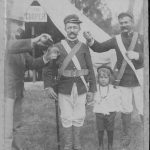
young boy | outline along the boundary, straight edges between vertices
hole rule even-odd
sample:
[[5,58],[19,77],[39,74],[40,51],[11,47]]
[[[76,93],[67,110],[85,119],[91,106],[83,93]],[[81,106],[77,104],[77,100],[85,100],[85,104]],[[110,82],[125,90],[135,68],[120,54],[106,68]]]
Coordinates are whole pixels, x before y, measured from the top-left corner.
[[104,134],[104,130],[106,129],[108,138],[108,150],[113,150],[113,139],[114,123],[116,112],[121,110],[120,104],[121,102],[121,97],[119,89],[114,88],[112,84],[111,86],[112,71],[110,67],[103,65],[97,69],[98,74],[97,89],[97,93],[95,94],[94,101],[95,101],[94,106],[93,112],[96,114],[96,120],[98,133],[99,145],[99,150],[104,150],[103,139]]

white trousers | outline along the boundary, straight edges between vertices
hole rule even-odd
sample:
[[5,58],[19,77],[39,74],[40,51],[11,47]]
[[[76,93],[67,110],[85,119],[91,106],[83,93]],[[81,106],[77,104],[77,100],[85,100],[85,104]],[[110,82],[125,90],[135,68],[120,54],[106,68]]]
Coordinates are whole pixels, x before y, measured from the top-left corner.
[[4,138],[5,140],[4,139],[5,145],[5,150],[12,150],[13,133],[13,117],[14,105],[15,101],[14,99],[6,98],[5,101],[5,121],[4,126],[5,124],[4,131]]
[[122,103],[121,101],[122,108],[122,112],[125,113],[131,113],[133,111],[133,107],[132,100],[134,100],[137,111],[138,109],[138,114],[143,115],[143,91],[141,87],[140,86],[134,87],[121,87],[120,85],[119,89],[120,87],[122,98]]
[[77,91],[77,87],[75,83],[74,82],[72,89],[71,95],[66,95],[59,93],[58,100],[59,98],[59,105],[61,113],[61,115],[60,115],[63,127],[68,127],[66,128],[73,126],[79,127],[84,125],[83,124],[85,119],[86,110],[85,112],[86,95],[87,94],[78,95]]

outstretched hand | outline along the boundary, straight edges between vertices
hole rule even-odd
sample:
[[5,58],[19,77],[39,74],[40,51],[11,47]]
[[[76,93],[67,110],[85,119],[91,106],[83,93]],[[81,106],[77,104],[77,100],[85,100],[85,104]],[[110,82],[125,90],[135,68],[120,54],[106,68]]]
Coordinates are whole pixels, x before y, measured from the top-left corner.
[[31,41],[33,45],[36,44],[34,45],[43,46],[47,46],[47,47],[52,45],[53,43],[52,37],[48,34],[44,33],[32,39],[32,41]]
[[93,40],[92,34],[88,31],[84,31],[83,33],[83,37],[87,40],[88,43],[92,42]]

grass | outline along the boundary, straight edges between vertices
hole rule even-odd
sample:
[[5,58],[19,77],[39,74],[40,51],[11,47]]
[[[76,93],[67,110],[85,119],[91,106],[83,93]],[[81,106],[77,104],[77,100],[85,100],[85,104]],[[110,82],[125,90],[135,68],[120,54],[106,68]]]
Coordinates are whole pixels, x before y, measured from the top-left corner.
[[[57,150],[56,130],[55,109],[55,105],[54,101],[46,97],[44,93],[42,83],[38,82],[36,83],[29,83],[25,85],[25,89],[26,89],[23,106],[23,119],[24,125],[20,133],[18,133],[18,137],[21,137],[22,145],[25,149],[26,150]],[[87,114],[84,126],[83,127],[81,133],[81,141],[83,148],[83,150],[97,150],[98,146],[98,142],[96,129],[95,118],[94,114],[92,112],[92,107],[88,106],[86,112],[87,110]],[[139,117],[136,112],[135,110],[132,116],[132,128],[131,126],[132,140],[130,146],[130,150],[143,150],[143,134]],[[117,114],[116,119],[115,125],[114,140],[114,150],[121,150],[120,147],[120,143],[121,123],[120,114]],[[63,141],[64,143],[62,127],[60,127],[61,146],[61,150],[63,150]],[[105,145],[105,150],[107,150],[107,137],[105,133],[104,143]]]

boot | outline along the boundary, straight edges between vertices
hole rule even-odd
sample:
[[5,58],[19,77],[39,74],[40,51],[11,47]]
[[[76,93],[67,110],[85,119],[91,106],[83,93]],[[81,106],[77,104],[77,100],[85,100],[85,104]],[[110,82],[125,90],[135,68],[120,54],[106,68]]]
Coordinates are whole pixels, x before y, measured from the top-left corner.
[[130,131],[129,131],[131,124],[131,114],[127,114],[123,113],[121,115],[122,121],[123,135],[128,136]]
[[108,141],[108,150],[113,150],[113,131],[107,131]]
[[141,121],[143,125],[144,123],[144,116],[142,115],[140,115]]
[[129,132],[130,132],[131,118],[131,114],[126,114],[122,113],[121,116],[122,120],[123,134],[121,140],[121,144],[123,148],[127,149],[129,145],[131,140]]
[[104,131],[99,131],[98,133],[99,145],[99,149],[97,150],[104,150],[104,146],[103,141]]
[[72,150],[72,127],[67,127],[69,128],[64,128],[64,133],[65,143],[64,150]]
[[80,131],[81,127],[77,127],[73,126],[73,139],[74,143],[73,150],[82,150],[80,142]]

